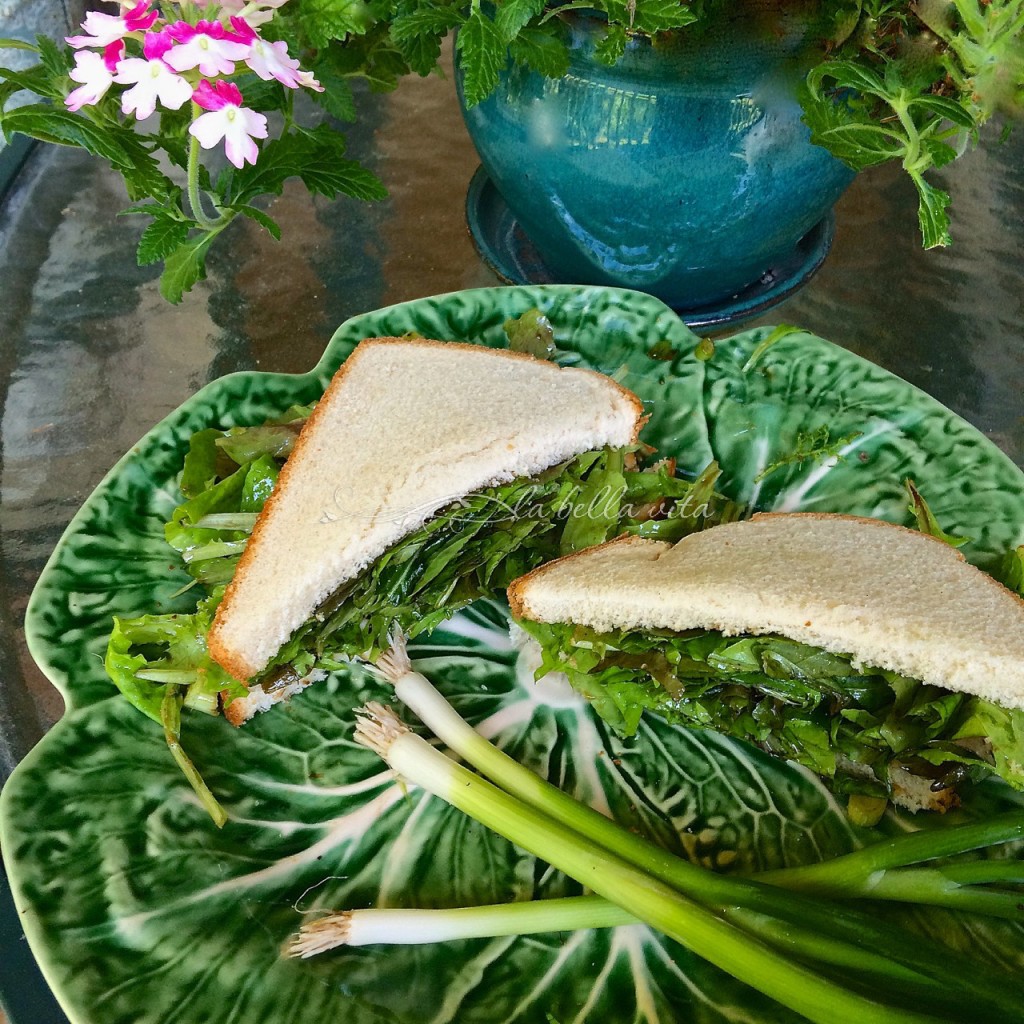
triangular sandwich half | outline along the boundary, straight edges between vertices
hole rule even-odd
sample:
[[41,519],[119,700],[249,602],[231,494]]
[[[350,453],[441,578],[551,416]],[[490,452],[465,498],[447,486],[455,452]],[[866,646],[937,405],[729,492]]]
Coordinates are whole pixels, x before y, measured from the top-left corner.
[[[322,611],[323,605],[401,540],[420,528],[439,512],[480,489],[539,474],[592,449],[633,445],[645,416],[638,398],[603,374],[556,364],[505,350],[415,339],[381,338],[362,342],[337,373],[304,428],[259,519],[220,606],[209,635],[209,654],[237,679],[247,681],[259,675],[304,624]],[[261,706],[262,692],[251,707],[236,699],[228,716],[240,721]],[[427,546],[417,554],[418,566],[427,565]]]
[[797,761],[831,779],[839,792],[867,799],[893,797],[909,808],[951,806],[959,782],[994,771],[1020,789],[1024,781],[1024,601],[940,540],[896,525],[848,516],[815,514],[771,514],[694,533],[674,545],[627,537],[553,561],[514,581],[508,592],[513,614],[543,648],[543,670],[562,670],[608,720],[624,731],[633,731],[646,708],[684,725],[706,727],[753,742],[768,752]]

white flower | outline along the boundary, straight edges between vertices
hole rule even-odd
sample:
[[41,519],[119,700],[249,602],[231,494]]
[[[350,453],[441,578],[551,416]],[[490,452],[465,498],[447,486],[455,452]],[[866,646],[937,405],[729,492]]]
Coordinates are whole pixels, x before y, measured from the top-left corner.
[[192,98],[193,88],[184,78],[174,73],[162,59],[127,58],[120,63],[113,81],[122,85],[129,84],[135,86],[126,91],[122,98],[122,110],[125,114],[134,113],[138,120],[143,120],[153,114],[158,103],[167,109],[177,110]]
[[159,17],[159,12],[149,10],[150,4],[148,0],[131,7],[122,3],[122,16],[114,16],[96,12],[88,12],[81,26],[87,34],[65,38],[67,42],[74,48],[91,47],[104,47],[122,38],[130,32],[147,31]]
[[250,44],[250,52],[245,61],[249,68],[260,78],[267,81],[274,79],[291,88],[297,88],[299,83],[299,62],[288,55],[286,43],[282,41],[270,42],[258,38]]
[[77,111],[83,106],[97,103],[106,94],[114,79],[113,71],[102,54],[87,49],[76,53],[76,65],[70,72],[71,79],[82,84],[65,98],[65,104],[70,111]]

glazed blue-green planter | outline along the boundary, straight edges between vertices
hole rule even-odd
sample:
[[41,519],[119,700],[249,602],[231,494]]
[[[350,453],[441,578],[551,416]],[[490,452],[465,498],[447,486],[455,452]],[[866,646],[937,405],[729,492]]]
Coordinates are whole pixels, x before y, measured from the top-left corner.
[[[763,17],[752,17],[750,2],[733,7],[712,30],[686,29],[666,44],[632,39],[624,57],[611,68],[598,62],[593,53],[602,31],[600,22],[586,14],[563,14],[572,59],[568,74],[553,80],[516,66],[506,71],[495,95],[466,110],[460,76],[456,75],[464,117],[484,170],[555,281],[619,285],[650,292],[680,310],[727,300],[782,265],[795,266],[794,275],[808,277],[828,252],[831,208],[854,177],[852,171],[810,140],[797,98],[799,84],[815,59],[812,30],[791,4],[753,4]],[[802,239],[815,231],[820,258],[813,266],[792,258]]]

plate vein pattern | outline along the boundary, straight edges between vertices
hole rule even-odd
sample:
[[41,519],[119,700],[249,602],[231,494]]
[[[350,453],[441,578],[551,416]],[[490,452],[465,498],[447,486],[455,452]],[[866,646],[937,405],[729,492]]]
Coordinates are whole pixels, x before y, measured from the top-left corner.
[[[26,621],[34,655],[69,700],[70,711],[13,775],[2,796],[2,836],[16,900],[34,950],[75,1024],[220,1024],[342,1020],[349,1024],[487,1024],[650,1023],[722,1024],[726,1021],[795,1024],[791,1015],[644,928],[419,947],[350,949],[309,961],[282,960],[278,952],[306,909],[394,904],[440,906],[576,894],[580,887],[418,793],[405,794],[373,756],[352,743],[353,707],[389,694],[368,672],[342,672],[238,732],[202,716],[189,717],[184,741],[232,817],[222,833],[211,827],[170,760],[155,726],[114,696],[99,661],[111,615],[190,607],[194,594],[173,596],[187,577],[171,569],[162,534],[189,434],[200,427],[258,422],[296,402],[309,402],[360,337],[408,333],[503,345],[503,322],[536,305],[550,315],[565,361],[610,372],[640,394],[652,415],[644,435],[692,474],[716,456],[731,497],[758,494],[762,508],[790,504],[907,521],[903,477],[913,476],[946,529],[974,537],[969,556],[983,564],[1024,536],[1024,476],[982,436],[913,388],[820,339],[798,334],[779,341],[745,374],[741,368],[766,330],[718,343],[709,362],[694,358],[695,336],[654,299],[610,290],[557,287],[488,289],[420,300],[357,317],[340,328],[317,369],[301,378],[243,373],[214,382],[159,425],[116,467],[77,516],[40,581]],[[827,791],[809,775],[727,740],[646,721],[636,738],[612,737],[583,706],[533,682],[509,643],[503,606],[481,602],[415,646],[417,661],[462,712],[514,756],[623,821],[702,864],[735,871],[820,859],[860,842]],[[1024,967],[1024,938],[1016,926],[966,924],[950,915],[923,914],[914,923],[956,944]],[[824,423],[834,439],[859,430],[858,443],[836,464],[784,462],[755,486],[752,478]],[[982,786],[964,812],[980,817],[1023,802],[1000,786]],[[666,362],[649,354],[663,342],[675,354]]]

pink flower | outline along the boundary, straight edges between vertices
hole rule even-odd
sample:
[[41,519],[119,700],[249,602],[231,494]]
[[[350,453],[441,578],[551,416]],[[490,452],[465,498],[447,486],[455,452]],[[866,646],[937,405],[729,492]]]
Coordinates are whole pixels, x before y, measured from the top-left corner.
[[122,61],[113,80],[118,84],[129,84],[134,86],[123,94],[121,110],[126,114],[134,113],[138,121],[150,116],[155,110],[158,102],[168,109],[177,110],[191,99],[193,90],[191,84],[182,77],[174,73],[162,59],[129,58]]
[[103,51],[103,59],[106,66],[111,73],[116,73],[119,63],[124,56],[125,50],[125,44],[123,40],[116,40],[105,47]]
[[167,27],[165,31],[173,39],[180,44],[169,51],[164,58],[174,71],[181,72],[198,67],[201,74],[205,76],[229,75],[234,72],[236,61],[243,60],[249,53],[250,46],[234,33],[229,33],[221,23],[202,20],[193,26],[183,22],[177,22]]
[[123,52],[123,42],[117,41],[107,46],[103,54],[88,49],[75,54],[76,64],[69,74],[71,79],[82,84],[65,98],[65,104],[70,111],[77,111],[83,106],[97,103],[108,91],[114,79],[114,73],[119,57]]
[[242,168],[245,163],[255,163],[260,152],[254,140],[266,138],[268,134],[266,116],[242,106],[242,95],[236,85],[225,81],[209,82],[204,80],[194,92],[193,101],[208,111],[196,119],[189,128],[189,133],[196,138],[203,149],[211,149],[223,139],[228,160],[237,168]]
[[158,32],[148,32],[143,39],[143,48],[144,56],[149,60],[157,60],[163,58],[168,51],[173,47],[174,41],[169,32],[166,26]]
[[288,55],[286,42],[280,41],[271,43],[262,39],[244,19],[232,16],[230,20],[237,36],[247,42],[250,48],[249,54],[244,58],[246,64],[257,76],[266,81],[273,79],[290,88],[297,88],[301,85],[299,62]]
[[66,38],[66,42],[75,48],[90,47],[104,47],[132,32],[146,31],[155,23],[159,16],[159,12],[149,10],[150,0],[144,0],[116,17],[97,12],[89,12],[81,25],[87,34]]

